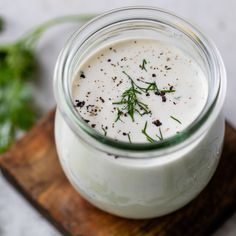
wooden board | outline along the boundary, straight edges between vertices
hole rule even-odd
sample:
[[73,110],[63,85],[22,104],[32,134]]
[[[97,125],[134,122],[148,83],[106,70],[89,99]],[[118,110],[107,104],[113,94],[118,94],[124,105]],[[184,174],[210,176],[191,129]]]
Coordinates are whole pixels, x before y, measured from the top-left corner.
[[187,235],[195,236],[208,235],[212,232],[226,219],[234,212],[236,205],[236,132],[232,127],[227,124],[226,131],[226,136],[222,158],[216,173],[211,181],[202,193],[193,201],[185,207],[178,211],[167,216],[149,220],[130,220],[124,219],[110,215],[99,210],[92,206],[80,197],[70,185],[64,175],[58,161],[54,143],[53,127],[54,119],[54,110],[44,118],[25,136],[14,145],[11,150],[0,157],[0,166],[4,174],[11,183],[46,217],[65,235],[82,236],[152,236],[156,235],[161,236],[169,235],[173,236],[178,235],[183,236]]

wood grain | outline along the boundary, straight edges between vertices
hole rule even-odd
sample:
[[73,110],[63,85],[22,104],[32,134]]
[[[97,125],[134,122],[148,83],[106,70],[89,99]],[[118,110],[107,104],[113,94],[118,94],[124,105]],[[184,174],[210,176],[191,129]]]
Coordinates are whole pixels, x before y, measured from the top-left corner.
[[185,207],[178,211],[167,216],[149,220],[130,220],[124,219],[110,215],[97,209],[85,201],[70,185],[64,175],[58,161],[54,143],[54,131],[53,127],[54,119],[54,111],[52,111],[44,118],[28,133],[11,148],[10,151],[0,157],[0,167],[7,179],[46,217],[65,235],[82,236],[148,236],[187,235],[195,236],[208,235],[212,232],[228,217],[233,213],[236,207],[236,132],[231,126],[227,124],[226,129],[226,135],[222,158],[216,173],[211,181],[202,193],[193,201]]

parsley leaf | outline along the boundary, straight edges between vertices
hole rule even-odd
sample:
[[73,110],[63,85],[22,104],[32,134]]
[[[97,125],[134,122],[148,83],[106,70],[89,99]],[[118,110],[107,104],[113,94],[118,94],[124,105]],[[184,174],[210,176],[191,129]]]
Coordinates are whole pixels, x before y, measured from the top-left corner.
[[[0,153],[6,151],[15,140],[19,132],[27,130],[33,125],[36,120],[36,109],[33,108],[33,102],[32,92],[29,83],[29,79],[34,79],[37,71],[36,60],[34,50],[37,42],[40,37],[46,30],[52,26],[62,23],[74,21],[86,21],[94,16],[91,15],[85,15],[75,16],[71,15],[56,18],[43,23],[15,42],[3,45],[0,45]],[[4,22],[0,16],[0,32],[3,28]]]

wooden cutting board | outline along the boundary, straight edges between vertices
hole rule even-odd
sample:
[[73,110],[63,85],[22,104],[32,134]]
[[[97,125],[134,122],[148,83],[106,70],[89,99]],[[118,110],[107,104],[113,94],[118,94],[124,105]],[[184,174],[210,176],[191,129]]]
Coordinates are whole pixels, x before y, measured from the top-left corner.
[[55,148],[54,141],[53,127],[54,121],[54,110],[45,117],[29,132],[20,140],[6,153],[0,157],[0,167],[7,179],[48,219],[65,235],[82,236],[165,236],[173,236],[177,235],[184,236],[194,236],[209,235],[225,220],[233,213],[236,207],[236,132],[231,126],[227,124],[226,129],[226,135],[222,158],[216,173],[211,181],[205,189],[198,197],[185,207],[167,216],[149,220],[130,220],[124,219],[110,215],[97,209],[84,200],[71,186],[65,177],[59,164]]

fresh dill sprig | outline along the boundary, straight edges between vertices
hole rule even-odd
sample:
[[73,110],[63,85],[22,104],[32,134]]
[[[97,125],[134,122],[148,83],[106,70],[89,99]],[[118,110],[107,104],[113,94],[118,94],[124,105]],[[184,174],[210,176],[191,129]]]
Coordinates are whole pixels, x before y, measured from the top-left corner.
[[161,140],[163,140],[163,136],[162,133],[160,126],[159,129]]
[[142,64],[138,66],[142,69],[140,70],[144,70],[147,71],[146,67],[145,67],[147,63],[146,59],[143,59]]
[[107,136],[107,132],[105,128],[103,127],[101,127],[104,133],[104,136]]
[[130,133],[127,134],[129,142],[132,143],[131,140]]
[[173,116],[170,116],[171,118],[180,124],[182,124],[180,120]]
[[[142,90],[125,71],[122,71],[129,79],[131,83],[131,87],[129,89],[125,90],[121,96],[121,100],[117,102],[113,102],[114,105],[123,105],[125,106],[121,109],[124,110],[126,110],[134,123],[134,113],[136,112],[141,116],[143,116],[145,114],[149,114],[150,112],[148,105],[144,103],[139,100],[137,95],[138,95],[142,94]],[[116,120],[117,122],[120,118],[119,109]]]
[[151,137],[148,135],[146,129],[147,131],[147,122],[146,120],[144,128],[143,127],[142,132],[146,137],[147,141],[149,141],[151,143],[153,143],[157,141],[155,140]]
[[117,109],[117,117],[115,121],[116,123],[119,119],[122,123],[123,121],[121,120],[121,116],[123,115],[123,113],[118,107]]
[[[149,141],[151,143],[158,142],[158,141],[154,139],[149,135],[147,133],[147,120],[145,123],[144,129],[143,127],[142,132],[146,137],[147,141]],[[159,129],[159,135],[156,135],[157,138],[161,141],[164,139],[163,136],[160,126]]]
[[161,127],[159,127],[159,135],[161,136],[156,135],[161,142],[163,139],[162,130],[161,132]]
[[157,85],[156,82],[148,82],[140,80],[143,84],[144,83],[148,85],[146,88],[139,87],[143,90],[141,91],[150,92],[148,91],[153,91],[159,94],[164,93],[171,93],[177,91],[173,89],[164,89],[160,90]]
[[159,90],[163,93],[172,93],[176,91],[176,90],[171,89],[173,90],[167,89],[161,89],[163,90]]

